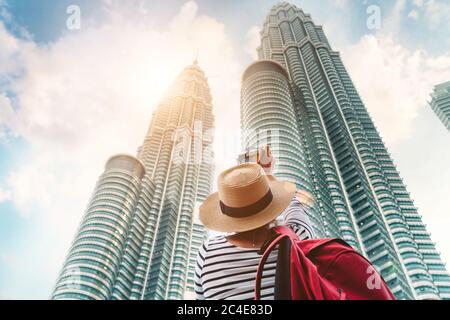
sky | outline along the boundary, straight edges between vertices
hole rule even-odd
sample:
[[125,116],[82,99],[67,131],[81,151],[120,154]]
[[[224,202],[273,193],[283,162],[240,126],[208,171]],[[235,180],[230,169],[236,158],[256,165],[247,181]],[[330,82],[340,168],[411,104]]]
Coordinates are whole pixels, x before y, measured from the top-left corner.
[[[246,66],[254,60],[260,28],[267,13],[276,2],[265,0],[194,1],[44,0],[0,0],[0,299],[48,299],[96,181],[109,157],[118,153],[134,154],[142,141],[151,119],[152,111],[178,73],[198,56],[200,65],[207,75],[212,92],[216,125],[216,153],[217,171],[233,165],[238,151],[240,77]],[[445,0],[378,1],[334,0],[297,0],[292,2],[311,15],[316,24],[322,25],[334,49],[339,51],[354,82],[377,126],[444,260],[450,263],[450,211],[447,204],[450,193],[450,134],[427,105],[433,85],[450,80],[450,3]],[[67,10],[70,5],[78,6],[81,16],[79,28],[74,28]]]

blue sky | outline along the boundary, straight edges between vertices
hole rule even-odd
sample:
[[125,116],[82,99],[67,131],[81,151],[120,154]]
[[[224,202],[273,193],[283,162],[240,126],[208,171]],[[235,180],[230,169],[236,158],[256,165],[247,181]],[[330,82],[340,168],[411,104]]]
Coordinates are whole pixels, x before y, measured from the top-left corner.
[[[183,67],[191,62],[198,51],[201,65],[209,78],[213,96],[219,142],[240,125],[226,120],[239,118],[239,81],[241,72],[254,57],[258,29],[274,2],[257,0],[210,1],[122,1],[26,0],[16,1],[0,0],[0,298],[21,298],[44,299],[48,297],[96,180],[107,158],[114,153],[123,152],[134,154],[144,135],[151,118],[151,111],[170,82]],[[386,1],[302,0],[292,2],[311,14],[316,23],[323,25],[332,46],[340,52],[387,145],[440,250],[450,260],[450,239],[446,230],[450,224],[446,198],[450,192],[450,135],[426,104],[433,85],[450,79],[450,4],[443,0]],[[79,5],[82,13],[81,30],[68,31],[66,8],[73,3]],[[367,7],[377,5],[381,13],[381,29],[367,29]],[[235,156],[218,149],[218,170],[232,164]]]

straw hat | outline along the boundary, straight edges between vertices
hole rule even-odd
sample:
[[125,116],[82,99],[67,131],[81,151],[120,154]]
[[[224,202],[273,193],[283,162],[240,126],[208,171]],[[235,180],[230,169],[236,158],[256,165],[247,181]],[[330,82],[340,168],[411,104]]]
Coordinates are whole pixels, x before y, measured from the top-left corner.
[[201,206],[199,216],[202,223],[209,229],[221,232],[244,232],[258,228],[269,223],[278,217],[287,207],[295,194],[296,188],[294,184],[287,182],[269,180],[260,165],[253,163],[247,163],[229,169],[221,173],[218,178],[218,191],[207,198]]

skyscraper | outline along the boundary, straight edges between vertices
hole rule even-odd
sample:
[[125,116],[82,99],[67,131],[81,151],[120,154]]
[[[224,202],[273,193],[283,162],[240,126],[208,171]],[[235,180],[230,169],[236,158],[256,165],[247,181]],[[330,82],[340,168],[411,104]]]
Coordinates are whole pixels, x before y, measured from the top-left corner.
[[58,279],[52,297],[54,299],[179,299],[192,296],[195,258],[199,247],[207,233],[195,217],[199,204],[210,192],[213,172],[212,135],[213,126],[212,101],[206,77],[196,61],[187,67],[178,77],[154,112],[151,124],[143,144],[139,149],[137,158],[126,155],[113,156],[106,164],[105,172],[101,175]]
[[435,86],[434,90],[432,94],[432,100],[430,103],[432,109],[447,129],[450,131],[450,81]]
[[370,259],[379,270],[398,299],[429,299],[450,298],[450,278],[440,257],[381,138],[347,72],[338,53],[331,48],[322,27],[315,25],[310,16],[294,5],[283,2],[274,6],[266,18],[261,34],[261,46],[257,49],[260,60],[249,66],[243,74],[241,98],[241,123],[245,147],[253,147],[265,143],[273,144],[272,148],[278,160],[276,174],[313,193],[316,199],[316,206],[310,215],[319,236],[343,238]]

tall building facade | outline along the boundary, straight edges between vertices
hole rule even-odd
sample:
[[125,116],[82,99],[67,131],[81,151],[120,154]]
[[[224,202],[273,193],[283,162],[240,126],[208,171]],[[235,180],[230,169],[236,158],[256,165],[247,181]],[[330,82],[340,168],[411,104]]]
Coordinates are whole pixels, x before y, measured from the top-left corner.
[[266,18],[261,34],[261,45],[258,49],[259,60],[247,68],[242,77],[241,108],[241,123],[244,148],[251,148],[261,144],[270,143],[278,161],[275,173],[280,177],[295,182],[297,186],[314,194],[317,203],[311,213],[317,234],[324,237],[341,237],[359,250],[374,263],[398,299],[450,299],[450,277],[403,182],[338,53],[331,48],[322,27],[315,25],[310,16],[294,5],[283,2],[274,6]]
[[212,100],[206,77],[196,61],[180,74],[154,112],[150,127],[136,158],[128,155],[113,156],[106,164],[105,172],[101,175],[58,279],[52,295],[52,299],[180,299],[192,297],[195,261],[196,254],[207,233],[197,219],[199,202],[203,201],[210,193],[213,173],[212,135],[213,125]]
[[450,131],[450,81],[435,86],[434,90],[432,94],[432,99],[430,103],[432,109],[447,129]]

